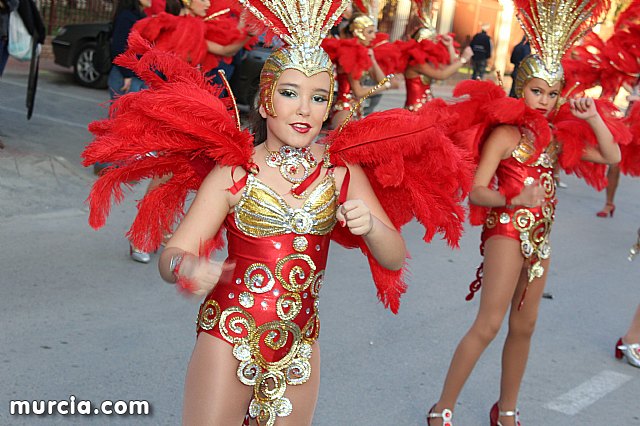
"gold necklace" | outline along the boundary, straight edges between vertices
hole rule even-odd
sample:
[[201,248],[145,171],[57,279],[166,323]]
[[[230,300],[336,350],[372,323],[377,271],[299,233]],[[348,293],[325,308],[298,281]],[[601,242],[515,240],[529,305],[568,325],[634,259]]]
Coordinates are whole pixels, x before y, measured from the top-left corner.
[[299,148],[284,145],[277,151],[270,151],[265,141],[264,146],[268,153],[265,158],[265,162],[269,167],[278,168],[282,177],[292,184],[292,189],[294,189],[310,175],[310,171],[317,166],[318,162],[309,147]]

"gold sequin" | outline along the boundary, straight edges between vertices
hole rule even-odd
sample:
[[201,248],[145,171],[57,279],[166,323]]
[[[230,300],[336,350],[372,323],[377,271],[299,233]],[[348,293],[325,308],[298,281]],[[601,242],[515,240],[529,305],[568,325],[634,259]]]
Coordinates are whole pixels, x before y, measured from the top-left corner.
[[306,200],[301,208],[294,209],[278,194],[254,176],[250,174],[247,179],[247,184],[240,201],[235,207],[235,223],[241,231],[248,235],[256,237],[275,236],[290,233],[320,235],[326,235],[332,230],[336,222],[335,214],[337,206],[337,200],[335,184],[332,174],[328,174],[314,189]]

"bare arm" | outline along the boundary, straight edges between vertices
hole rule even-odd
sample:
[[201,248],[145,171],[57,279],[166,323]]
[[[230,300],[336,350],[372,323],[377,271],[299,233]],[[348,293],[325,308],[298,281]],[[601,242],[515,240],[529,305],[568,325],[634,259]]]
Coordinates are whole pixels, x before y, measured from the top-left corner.
[[236,54],[245,44],[250,38],[250,35],[241,40],[232,44],[227,45],[223,45],[207,40],[207,48],[208,52],[216,55],[223,56],[232,56]]
[[[372,62],[372,67],[368,70],[372,78],[376,83],[387,77],[381,69],[376,60],[372,49],[369,49],[369,55]],[[353,92],[356,98],[360,99],[366,96],[372,86],[366,86],[361,84],[360,81],[353,78],[349,74],[349,81]],[[379,90],[381,91],[385,89],[385,86]]]
[[229,211],[232,204],[232,195],[225,189],[232,185],[230,167],[216,167],[204,180],[190,208],[164,249],[160,257],[158,266],[161,277],[170,284],[177,281],[171,269],[171,258],[182,256],[179,275],[185,277],[196,285],[195,294],[204,294],[216,284],[223,267],[218,263],[213,263],[199,257],[200,246],[216,235]]
[[336,216],[339,222],[338,226],[347,226],[353,235],[361,235],[375,259],[384,267],[391,270],[398,270],[402,268],[406,255],[406,250],[403,238],[393,225],[380,204],[364,172],[359,166],[349,165],[350,179],[347,200],[339,209]]
[[621,155],[619,147],[615,142],[611,133],[596,108],[595,101],[589,98],[570,99],[571,112],[578,118],[582,118],[589,124],[595,135],[599,145],[595,147],[590,146],[586,148],[582,158],[583,160],[596,163],[615,164],[621,160]]

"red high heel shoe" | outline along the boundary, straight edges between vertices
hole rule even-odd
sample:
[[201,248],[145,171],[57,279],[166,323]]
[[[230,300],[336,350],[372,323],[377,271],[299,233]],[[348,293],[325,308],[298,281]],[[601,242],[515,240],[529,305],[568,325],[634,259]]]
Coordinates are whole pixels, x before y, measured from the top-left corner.
[[615,208],[616,208],[614,203],[608,202],[607,202],[602,210],[596,213],[596,216],[601,218],[612,217],[614,216]]
[[429,411],[426,416],[427,424],[429,426],[431,425],[430,420],[432,418],[441,418],[443,422],[441,426],[453,426],[452,419],[452,411],[449,409],[444,409],[439,413],[435,413],[434,410],[437,404],[434,404]]
[[519,411],[517,408],[513,411],[500,411],[498,405],[497,401],[493,406],[490,411],[490,426],[503,426],[499,419],[501,417],[515,417],[516,426],[521,426],[519,419]]

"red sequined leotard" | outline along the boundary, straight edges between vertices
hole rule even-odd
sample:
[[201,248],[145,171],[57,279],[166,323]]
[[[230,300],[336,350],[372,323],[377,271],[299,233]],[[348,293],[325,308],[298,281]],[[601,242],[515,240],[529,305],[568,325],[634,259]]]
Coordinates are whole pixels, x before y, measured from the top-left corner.
[[425,104],[433,99],[433,97],[430,86],[431,86],[431,78],[423,75],[405,79],[406,85],[406,95],[405,108],[411,111],[417,111]]
[[[484,243],[491,237],[495,235],[502,235],[520,241],[520,247],[523,257],[528,260],[528,278],[530,282],[544,274],[544,269],[540,261],[549,258],[551,251],[549,236],[555,215],[556,197],[556,188],[553,176],[558,154],[558,144],[554,139],[540,155],[536,160],[531,159],[535,152],[534,142],[523,133],[519,142],[509,158],[501,161],[496,171],[498,190],[508,198],[512,198],[520,193],[525,185],[533,184],[538,180],[545,192],[545,201],[542,206],[533,208],[521,206],[513,206],[509,208],[504,206],[489,209],[484,225],[482,235],[481,252],[484,256]],[[482,265],[478,269],[477,278],[470,286],[470,294],[466,297],[469,301],[481,285]]]
[[338,73],[336,77],[336,82],[338,86],[338,91],[333,109],[334,112],[339,111],[350,111],[354,108],[355,102],[354,97],[351,91],[351,85],[350,87],[349,77],[347,73]]
[[258,417],[268,425],[272,425],[276,417],[289,415],[292,409],[290,401],[284,396],[287,386],[305,383],[310,378],[312,346],[319,334],[318,293],[322,285],[330,240],[330,234],[336,222],[337,193],[332,172],[327,174],[310,193],[301,208],[293,208],[278,194],[253,175],[249,174],[240,201],[225,220],[229,256],[225,263],[236,263],[234,272],[223,276],[200,307],[196,331],[208,333],[233,345],[233,354],[240,364],[237,370],[238,380],[255,388],[249,411],[252,417]]

